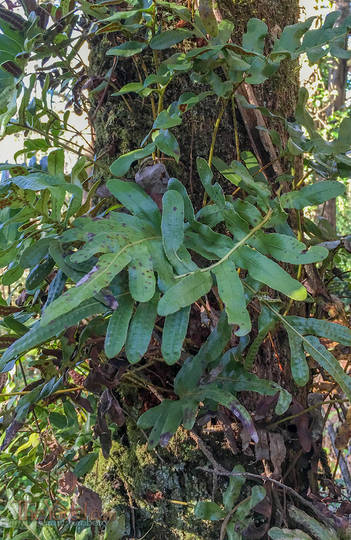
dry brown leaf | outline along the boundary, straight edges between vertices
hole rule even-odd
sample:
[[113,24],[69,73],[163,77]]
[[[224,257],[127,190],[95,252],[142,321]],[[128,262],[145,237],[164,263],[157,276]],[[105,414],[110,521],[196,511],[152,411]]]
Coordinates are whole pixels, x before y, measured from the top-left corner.
[[41,462],[36,465],[36,469],[40,471],[48,472],[52,470],[57,463],[58,460],[56,451],[52,453],[49,453]]
[[81,484],[78,484],[78,488],[79,492],[77,499],[77,503],[81,508],[85,516],[90,519],[100,519],[102,512],[102,502],[100,496],[95,492],[89,488]]
[[338,428],[335,440],[335,446],[338,450],[342,450],[346,448],[347,448],[349,440],[351,437],[351,407],[349,407],[346,414],[345,422],[341,425]]
[[76,487],[77,483],[77,476],[71,471],[66,471],[59,479],[58,481],[59,487],[58,491],[63,495],[72,495]]
[[269,446],[268,439],[268,435],[266,430],[260,429],[262,430],[258,430],[258,433],[259,439],[256,445],[255,446],[255,456],[257,461],[262,460],[262,459],[269,460],[270,458]]
[[279,433],[275,433],[271,432],[273,433],[269,433],[269,438],[270,460],[272,463],[274,468],[273,475],[280,478],[282,475],[282,464],[286,457],[286,448],[283,436]]

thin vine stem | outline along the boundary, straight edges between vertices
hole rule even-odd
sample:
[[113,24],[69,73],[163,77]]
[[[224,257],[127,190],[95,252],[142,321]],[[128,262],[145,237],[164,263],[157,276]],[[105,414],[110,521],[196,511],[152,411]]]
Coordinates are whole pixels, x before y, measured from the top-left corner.
[[[209,152],[208,160],[208,164],[210,168],[211,167],[213,158],[215,145],[218,132],[222,118],[229,100],[229,98],[225,98],[227,99],[222,99],[222,104],[213,128],[211,144]],[[203,201],[203,206],[205,206],[207,202],[207,193],[205,190]]]

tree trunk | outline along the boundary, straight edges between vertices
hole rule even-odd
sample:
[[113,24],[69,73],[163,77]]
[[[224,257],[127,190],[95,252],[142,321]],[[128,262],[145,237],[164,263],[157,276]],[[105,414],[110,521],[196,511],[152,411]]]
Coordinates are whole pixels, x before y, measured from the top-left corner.
[[[229,481],[224,477],[213,476],[199,469],[210,464],[195,436],[191,438],[185,430],[180,428],[167,447],[152,451],[147,448],[146,435],[136,427],[136,419],[140,414],[143,401],[157,405],[159,401],[156,396],[145,391],[143,395],[127,387],[121,387],[121,400],[128,408],[129,414],[126,426],[117,432],[109,460],[100,459],[97,471],[89,475],[89,483],[101,495],[106,509],[116,507],[125,513],[130,536],[172,540],[219,539],[220,522],[205,521],[194,518],[193,503],[203,499],[221,502],[221,493]],[[115,98],[107,92],[94,98],[91,115],[95,129],[95,143],[96,153],[105,165],[108,179],[108,166],[116,156],[138,147],[153,122],[151,105],[137,97]],[[219,111],[215,99],[209,98],[185,116],[177,134],[181,149],[180,165],[168,167],[170,175],[176,176],[186,187],[196,208],[200,208],[203,197],[202,186],[196,173],[195,160],[197,156],[207,157],[211,141],[212,130]],[[233,41],[239,43],[249,17],[258,17],[266,22],[272,35],[277,36],[286,25],[298,22],[298,1],[284,0],[239,1],[219,0],[217,15],[235,22]],[[297,389],[291,379],[289,363],[289,352],[286,335],[280,330],[260,347],[254,369],[260,377],[274,380],[288,389],[302,406],[306,406],[308,388]],[[298,84],[298,65],[284,61],[279,71],[269,82],[256,87],[250,98],[288,117],[294,113]],[[230,470],[239,463],[252,472],[263,471],[262,463],[256,463],[250,447],[239,453],[234,446],[236,442],[227,437],[225,422],[196,429],[218,463]],[[297,424],[286,424],[285,429],[290,435],[290,446],[288,458],[283,464],[283,471],[287,472],[287,481],[303,493],[309,488],[310,455],[303,450],[296,434]],[[243,116],[238,113],[240,150],[253,150],[262,165],[269,163],[273,157],[264,137],[257,135],[256,125],[259,118],[249,118],[243,110]],[[228,105],[218,132],[215,153],[228,163],[236,157],[235,139],[232,111]],[[105,56],[105,50],[111,46],[111,37],[93,38],[90,61],[91,75],[99,81],[111,67],[111,57]],[[145,64],[121,59],[112,68],[111,81],[118,87],[138,80],[138,71],[144,78],[147,61],[144,56]],[[193,89],[190,81],[186,78],[170,87],[165,98],[170,104],[179,94]],[[158,378],[165,380],[173,370],[160,362]],[[257,396],[240,396],[253,411],[257,405]],[[279,163],[266,169],[268,177],[274,183]],[[209,333],[197,336],[199,346]],[[281,524],[275,515],[270,524]],[[247,538],[264,538],[258,535],[251,536],[249,532]]]

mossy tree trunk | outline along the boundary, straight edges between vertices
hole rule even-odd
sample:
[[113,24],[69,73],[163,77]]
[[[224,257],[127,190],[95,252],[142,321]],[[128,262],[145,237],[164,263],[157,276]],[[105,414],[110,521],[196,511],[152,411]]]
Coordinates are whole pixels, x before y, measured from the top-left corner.
[[[221,494],[228,481],[225,477],[214,477],[198,468],[208,466],[209,462],[193,438],[180,429],[167,447],[152,451],[147,448],[146,435],[136,428],[136,420],[146,403],[158,405],[157,397],[146,391],[119,387],[121,401],[128,410],[127,424],[116,432],[110,460],[99,460],[98,470],[90,474],[89,481],[102,497],[106,508],[116,507],[126,514],[131,537],[176,540],[214,539],[219,537],[220,523],[194,519],[193,503],[199,500],[214,500],[221,503]],[[153,122],[151,101],[128,95],[125,101],[120,98],[111,97],[109,91],[94,98],[91,115],[95,129],[95,150],[106,169],[107,179],[109,163],[118,155],[138,147]],[[195,160],[197,156],[207,157],[211,141],[212,129],[218,113],[215,99],[209,98],[183,116],[183,123],[176,134],[181,148],[181,159],[179,165],[170,165],[168,172],[183,182],[192,198],[195,207],[199,209],[203,196],[202,186],[196,174]],[[299,11],[297,0],[219,0],[217,15],[235,23],[233,41],[239,43],[248,19],[254,16],[264,20],[273,36],[277,36],[285,26],[297,22]],[[303,407],[307,401],[307,389],[297,389],[291,379],[289,363],[289,353],[285,334],[278,331],[261,346],[254,369],[260,377],[274,380],[287,388]],[[256,102],[288,117],[293,114],[297,96],[298,80],[297,64],[285,62],[271,81],[254,88]],[[230,470],[237,464],[242,464],[247,470],[263,472],[262,463],[256,462],[251,448],[234,452],[221,423],[201,430],[201,436],[219,463]],[[302,450],[296,434],[296,424],[284,426],[290,440],[290,449],[283,464],[283,471],[287,472],[286,482],[290,482],[298,491],[305,492],[309,486],[310,455]],[[215,151],[227,163],[236,158],[232,109],[228,105],[219,129]],[[138,81],[140,73],[144,77],[147,61],[144,57],[145,65],[139,60],[119,59],[110,77],[114,85],[120,87],[129,82]],[[111,46],[111,36],[92,40],[91,63],[91,75],[101,80],[111,67],[111,57],[105,56],[105,50]],[[269,150],[258,137],[254,126],[250,128],[237,111],[241,151],[252,150],[252,141],[256,140],[255,151],[263,164],[270,162]],[[195,89],[187,77],[168,89],[165,103],[171,103],[181,93]],[[161,382],[173,376],[173,368],[167,368],[160,362],[158,376]],[[256,407],[257,396],[247,395],[240,398],[252,409]],[[200,330],[196,336],[198,348],[209,333]],[[277,175],[273,166],[267,169],[268,177],[273,184]],[[271,524],[280,524],[278,518],[273,517]],[[193,323],[199,329],[198,320]],[[257,532],[255,538],[263,538]]]

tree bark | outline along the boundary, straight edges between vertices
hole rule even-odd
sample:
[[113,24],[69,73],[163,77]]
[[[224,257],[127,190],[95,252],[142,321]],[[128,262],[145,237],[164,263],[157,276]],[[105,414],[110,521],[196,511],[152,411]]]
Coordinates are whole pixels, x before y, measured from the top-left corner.
[[[101,495],[106,508],[118,507],[126,516],[129,533],[132,538],[142,537],[172,540],[219,539],[220,523],[194,519],[193,504],[200,500],[213,500],[221,503],[221,493],[229,481],[225,477],[212,476],[198,468],[210,465],[196,441],[180,428],[167,448],[147,450],[146,435],[136,428],[136,419],[145,400],[154,405],[159,403],[157,397],[145,391],[142,395],[126,387],[120,387],[121,399],[129,413],[126,425],[117,432],[109,461],[100,459],[97,472],[91,473],[88,480],[93,488]],[[126,96],[127,103],[120,98],[112,97],[109,91],[93,99],[91,115],[95,129],[95,149],[109,177],[108,168],[112,160],[122,153],[138,148],[145,134],[153,121],[151,104],[138,98]],[[210,98],[183,117],[183,123],[176,134],[181,148],[180,164],[169,166],[169,173],[183,182],[196,208],[200,208],[203,195],[202,187],[196,172],[195,160],[197,156],[207,157],[211,141],[212,129],[218,113],[215,99]],[[235,22],[233,41],[239,43],[249,18],[256,17],[265,20],[272,35],[277,36],[286,25],[296,23],[299,13],[297,0],[244,0],[237,2],[230,0],[219,0],[217,15]],[[292,392],[300,406],[306,406],[308,389],[297,389],[291,378],[288,342],[284,332],[278,330],[260,348],[254,370],[261,377],[274,380]],[[296,102],[298,83],[298,66],[291,62],[284,62],[279,71],[269,82],[254,88],[253,100],[288,117],[293,114]],[[201,428],[201,437],[217,461],[229,470],[239,463],[252,472],[263,471],[262,463],[255,463],[253,451],[249,447],[245,452],[235,453],[235,441],[226,436],[227,432],[234,434],[221,421],[211,427],[211,422],[205,428]],[[283,463],[283,473],[287,472],[286,481],[305,494],[309,486],[310,453],[302,450],[297,434],[297,424],[287,423],[284,427],[290,438],[288,457]],[[255,140],[255,153],[263,165],[271,161],[272,157],[263,138],[257,137],[257,129],[238,113],[240,150],[251,150]],[[228,163],[236,157],[232,109],[227,107],[218,132],[215,153]],[[105,56],[106,49],[111,47],[111,37],[93,38],[90,62],[91,76],[99,82],[111,67],[111,57]],[[120,87],[129,82],[137,81],[139,74],[144,78],[148,60],[144,57],[145,65],[139,60],[120,59],[111,76],[114,85]],[[186,77],[169,88],[165,98],[170,104],[179,94],[194,89]],[[253,410],[257,405],[257,396],[248,395],[239,397]],[[174,371],[159,363],[159,377],[166,377]],[[273,166],[267,169],[268,178],[273,182],[278,173]],[[207,336],[206,332],[198,337],[198,347]],[[274,126],[281,131],[281,137],[286,136],[280,126]],[[274,516],[272,526],[280,521]]]

